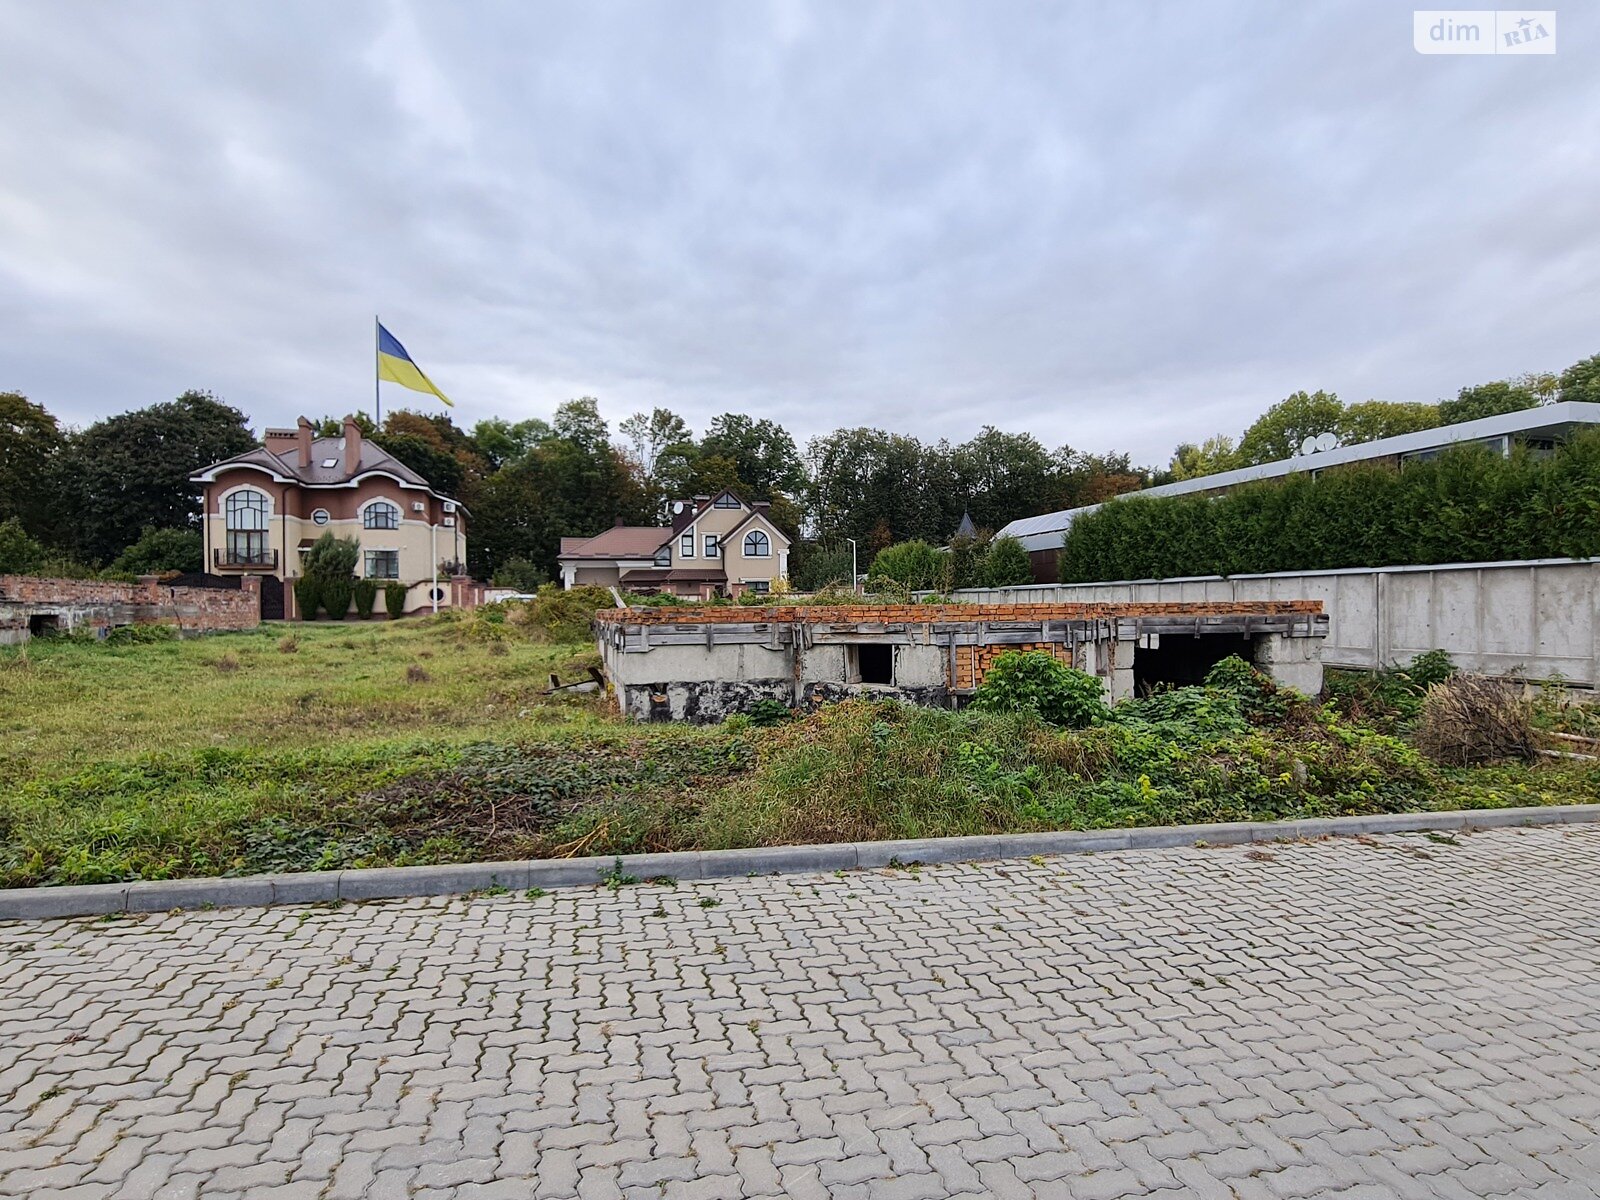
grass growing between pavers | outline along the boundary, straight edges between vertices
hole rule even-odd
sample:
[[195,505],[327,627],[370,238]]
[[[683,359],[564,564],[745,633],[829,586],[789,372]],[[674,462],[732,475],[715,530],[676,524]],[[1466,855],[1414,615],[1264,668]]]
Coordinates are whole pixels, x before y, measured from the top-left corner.
[[125,647],[35,643],[26,655],[0,651],[0,886],[18,886],[688,849],[1593,801],[1600,793],[1597,764],[1575,760],[1442,771],[1426,762],[1404,738],[1404,724],[1304,702],[1282,703],[1218,687],[1185,689],[1122,705],[1091,729],[1061,730],[1027,714],[936,711],[859,699],[765,729],[739,718],[714,728],[627,725],[608,715],[602,699],[542,697],[552,669],[571,679],[594,659],[587,645],[538,643],[514,623],[452,616],[386,625],[324,624]]

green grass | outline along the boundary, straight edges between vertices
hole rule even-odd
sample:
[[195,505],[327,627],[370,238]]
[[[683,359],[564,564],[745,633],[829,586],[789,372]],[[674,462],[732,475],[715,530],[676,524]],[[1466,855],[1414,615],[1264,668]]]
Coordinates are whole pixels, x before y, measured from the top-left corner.
[[[399,623],[267,624],[258,631],[188,640],[119,646],[67,641],[34,641],[24,653],[0,651],[0,788],[64,774],[83,766],[152,752],[221,749],[309,748],[421,732],[485,736],[526,724],[551,671],[573,662],[586,647],[539,645],[526,640],[490,642],[461,637],[456,623],[424,620]],[[298,649],[291,653],[280,648],[288,637]],[[427,678],[407,679],[411,667]]]
[[268,627],[258,632],[124,646],[35,642],[25,654],[0,650],[0,885],[13,886],[641,851],[1588,801],[1600,794],[1597,764],[1568,760],[1454,771],[1432,768],[1405,740],[1327,706],[1189,688],[1118,707],[1110,720],[1081,731],[1058,730],[1027,714],[931,711],[858,699],[768,729],[743,718],[710,728],[628,725],[609,715],[602,698],[541,697],[552,670],[571,680],[596,659],[589,645],[540,643],[540,629],[493,611],[474,618]]

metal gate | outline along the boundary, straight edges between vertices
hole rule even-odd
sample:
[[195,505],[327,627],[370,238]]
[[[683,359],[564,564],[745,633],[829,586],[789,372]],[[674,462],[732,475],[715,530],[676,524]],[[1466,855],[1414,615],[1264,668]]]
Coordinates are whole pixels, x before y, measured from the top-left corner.
[[262,620],[283,620],[285,615],[284,590],[284,581],[274,576],[261,576],[260,581],[260,616]]

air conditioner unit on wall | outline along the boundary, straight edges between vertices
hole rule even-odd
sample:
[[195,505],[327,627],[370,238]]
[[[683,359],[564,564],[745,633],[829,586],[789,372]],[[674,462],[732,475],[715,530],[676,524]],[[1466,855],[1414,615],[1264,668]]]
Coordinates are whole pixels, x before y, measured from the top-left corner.
[[425,502],[419,501],[412,501],[412,511],[419,513],[425,512],[426,508]]
[[443,511],[446,513],[455,513],[457,509],[456,503],[452,501],[445,501],[443,504]]
[[445,517],[443,520],[443,526],[447,528],[452,528],[456,525],[456,521],[454,517]]

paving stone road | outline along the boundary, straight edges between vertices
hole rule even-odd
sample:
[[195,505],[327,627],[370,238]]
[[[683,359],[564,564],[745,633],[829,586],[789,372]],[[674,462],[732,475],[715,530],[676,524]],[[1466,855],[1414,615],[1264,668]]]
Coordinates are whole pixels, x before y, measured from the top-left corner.
[[1593,1197],[1600,1193],[1600,825],[1458,835],[1127,853],[993,864],[520,895],[0,924],[0,1196],[499,1197],[799,1198],[1068,1197]]

